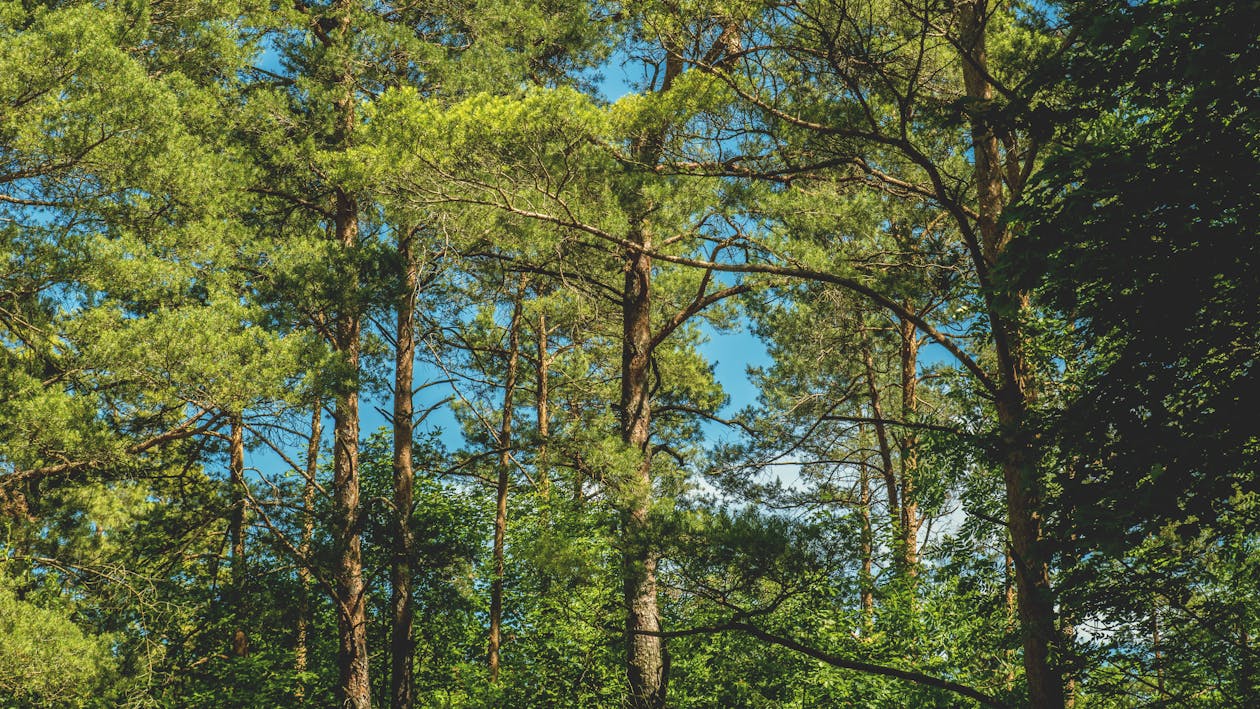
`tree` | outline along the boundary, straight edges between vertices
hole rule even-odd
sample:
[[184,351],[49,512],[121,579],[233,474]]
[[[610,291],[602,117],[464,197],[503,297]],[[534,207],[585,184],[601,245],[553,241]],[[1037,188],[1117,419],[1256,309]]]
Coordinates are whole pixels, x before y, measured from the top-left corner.
[[[1193,625],[1215,637],[1189,654],[1205,657],[1211,645],[1217,665],[1248,666],[1256,616],[1241,599],[1216,599],[1210,578],[1226,577],[1254,563],[1251,541],[1237,533],[1250,517],[1257,481],[1256,439],[1248,403],[1257,390],[1254,297],[1260,286],[1256,279],[1256,165],[1259,160],[1253,102],[1260,56],[1240,23],[1258,9],[1253,2],[1063,4],[1064,20],[1076,29],[1077,41],[1044,73],[1032,115],[1060,126],[1054,151],[1013,217],[1015,226],[1025,232],[1015,243],[1009,281],[1034,291],[1063,328],[1071,388],[1043,414],[1046,436],[1061,463],[1055,525],[1067,565],[1074,565],[1064,592],[1085,614],[1104,614],[1119,627],[1144,627],[1135,638],[1119,630],[1116,641],[1162,658],[1164,672],[1147,664],[1135,672],[1158,679],[1153,701],[1179,701],[1187,690],[1168,668],[1183,660],[1172,618],[1190,612]],[[1254,693],[1255,674],[1234,668],[1220,683],[1203,680],[1220,697]],[[1225,79],[1213,67],[1229,65],[1241,70]],[[1149,695],[1150,688],[1124,688]]]
[[[689,172],[785,183],[825,181],[886,194],[942,211],[966,251],[975,307],[972,325],[984,329],[984,352],[966,352],[960,343],[908,309],[876,284],[814,266],[793,250],[794,244],[748,244],[760,262],[729,264],[691,264],[730,271],[810,278],[849,288],[912,325],[955,357],[993,401],[992,420],[995,460],[1005,481],[1007,524],[1011,537],[1030,700],[1034,706],[1061,706],[1064,700],[1061,676],[1050,650],[1058,638],[1044,526],[1043,480],[1027,412],[1044,384],[1043,365],[1033,357],[1031,332],[1026,327],[1028,293],[995,287],[991,273],[1007,256],[1012,234],[1001,218],[1007,205],[1021,194],[1039,155],[1040,137],[997,119],[1040,56],[1048,55],[1054,37],[1035,8],[984,2],[920,5],[900,2],[834,3],[820,1],[724,13],[734,36],[758,38],[729,62],[696,61],[694,73],[711,76],[736,106],[726,114],[754,127],[729,160],[681,160],[675,167]],[[1001,50],[990,57],[990,40],[1001,37]]]

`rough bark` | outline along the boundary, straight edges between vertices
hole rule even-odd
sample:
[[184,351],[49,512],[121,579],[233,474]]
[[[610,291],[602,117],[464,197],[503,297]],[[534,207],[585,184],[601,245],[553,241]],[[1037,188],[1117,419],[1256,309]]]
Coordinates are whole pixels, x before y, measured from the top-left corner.
[[[1041,493],[1034,448],[1026,419],[1031,390],[1016,314],[1027,308],[1027,294],[996,291],[988,282],[985,291],[998,370],[997,416],[1001,432],[1001,464],[1005,487],[1020,622],[1023,636],[1024,664],[1031,705],[1037,709],[1064,707],[1063,675],[1050,656],[1057,632],[1048,566],[1043,548]],[[1000,221],[1004,205],[1000,140],[984,112],[994,94],[988,78],[985,33],[987,5],[983,0],[971,0],[957,4],[964,83],[968,101],[978,210],[978,221],[985,272],[996,263],[1011,237]]]
[[[370,707],[369,663],[366,635],[366,601],[362,570],[361,541],[362,516],[358,456],[359,424],[359,394],[356,382],[345,385],[336,393],[334,416],[333,526],[334,542],[334,581],[339,633],[338,667],[339,671],[339,703],[354,709]],[[348,370],[357,376],[359,370],[361,318],[356,303],[345,305],[335,319],[335,348],[341,355]],[[357,246],[358,216],[357,201],[350,195],[339,189],[337,194],[336,233],[341,244],[349,251]],[[347,299],[353,299],[356,283],[347,288]]]
[[[921,522],[917,508],[916,479],[918,464],[918,437],[913,427],[904,427],[899,442],[901,508],[900,517],[903,535],[902,562],[907,573],[912,576],[917,575],[918,555],[918,534]],[[918,374],[917,370],[918,336],[914,324],[902,317],[899,322],[900,335],[901,389],[902,420],[913,423],[918,412],[917,397]]]
[[505,568],[505,543],[507,523],[507,502],[509,494],[513,423],[513,405],[519,361],[521,299],[524,293],[520,293],[515,300],[508,333],[509,337],[500,428],[497,438],[500,453],[497,468],[496,495],[496,510],[493,546],[494,575],[491,586],[491,598],[488,664],[492,683],[498,681],[500,670],[501,631]]
[[413,546],[410,519],[413,506],[414,469],[412,452],[414,417],[413,390],[415,349],[415,298],[418,285],[418,273],[412,250],[414,231],[401,234],[398,243],[398,255],[402,270],[402,282],[397,305],[393,424],[393,504],[394,518],[391,563],[391,625],[390,638],[391,660],[391,707],[398,709],[411,707],[414,701],[413,655],[415,650],[412,635],[414,615],[412,585],[412,566]]
[[[659,633],[661,626],[658,606],[656,572],[657,556],[653,548],[648,517],[651,504],[651,473],[649,372],[651,352],[650,305],[651,259],[645,251],[627,251],[623,294],[623,338],[621,404],[621,432],[623,442],[639,456],[638,464],[624,485],[624,505],[621,513],[623,529],[623,584],[627,616],[626,623],[627,665],[630,694],[627,705],[635,709],[658,709],[665,706],[667,682],[663,638],[648,633]],[[647,236],[639,232],[638,243],[648,249]]]
[[246,603],[247,563],[245,545],[246,500],[244,474],[243,420],[240,414],[235,414],[230,418],[229,431],[229,470],[232,507],[229,520],[229,531],[231,550],[230,609],[234,617],[235,626],[231,638],[231,648],[233,656],[242,657],[249,655],[249,637],[244,625],[246,613]]
[[[649,205],[634,203],[631,210],[632,218],[623,259],[624,277],[622,295],[621,438],[626,447],[638,456],[638,464],[622,484],[621,497],[623,598],[626,608],[626,656],[629,691],[626,704],[633,709],[660,709],[666,705],[668,666],[657,596],[657,558],[648,517],[652,501],[651,396],[649,378],[653,341],[651,323],[652,239],[645,223]],[[634,151],[643,165],[656,165],[663,149],[663,134],[643,136]],[[667,92],[684,67],[680,55],[669,51],[658,91]]]
[[[333,581],[338,620],[338,705],[352,709],[366,709],[371,704],[367,642],[367,619],[361,548],[362,512],[360,497],[359,442],[360,429],[358,376],[360,368],[362,314],[359,299],[359,278],[352,268],[345,276],[341,293],[341,300],[332,316],[334,349],[341,357],[349,376],[334,395],[334,424],[332,529],[334,545]],[[345,62],[333,73],[334,119],[331,146],[338,150],[349,150],[357,121],[355,68],[351,49],[353,4],[346,0],[340,0],[332,7],[332,31],[327,32],[325,43],[335,48]],[[335,185],[333,209],[334,238],[352,265],[359,246],[359,205],[357,197],[341,185]]]

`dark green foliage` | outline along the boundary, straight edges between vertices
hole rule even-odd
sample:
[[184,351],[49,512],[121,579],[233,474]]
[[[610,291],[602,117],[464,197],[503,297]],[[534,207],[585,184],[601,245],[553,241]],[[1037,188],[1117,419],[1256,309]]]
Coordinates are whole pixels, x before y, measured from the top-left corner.
[[1128,544],[1172,518],[1210,523],[1223,500],[1260,482],[1260,437],[1250,408],[1259,386],[1256,295],[1260,290],[1260,218],[1253,202],[1260,184],[1260,127],[1254,110],[1260,98],[1260,52],[1248,24],[1260,7],[1250,2],[1191,3],[1163,2],[1130,7],[1126,2],[1080,7],[1081,46],[1064,59],[1063,78],[1053,89],[1070,94],[1067,136],[1078,135],[1048,163],[1025,209],[1029,220],[1024,271],[1048,301],[1070,318],[1073,338],[1088,359],[1074,378],[1075,391],[1060,423],[1065,447],[1077,454],[1068,497],[1084,496],[1073,525],[1095,545],[1107,538]]
[[1242,705],[1257,689],[1251,638],[1259,629],[1254,607],[1256,494],[1260,489],[1260,433],[1253,406],[1260,389],[1260,309],[1260,214],[1254,199],[1260,187],[1259,54],[1253,24],[1260,6],[1253,2],[1069,3],[1064,16],[1080,30],[1078,42],[1053,68],[1059,75],[1042,90],[1069,107],[1056,116],[1063,139],[1016,217],[1026,231],[1012,272],[1065,317],[1068,351],[1064,400],[1046,413],[1060,493],[1054,501],[1065,564],[1064,602],[1093,630],[1082,647],[1098,655],[1081,661],[1100,694],[1152,696],[1182,704]]

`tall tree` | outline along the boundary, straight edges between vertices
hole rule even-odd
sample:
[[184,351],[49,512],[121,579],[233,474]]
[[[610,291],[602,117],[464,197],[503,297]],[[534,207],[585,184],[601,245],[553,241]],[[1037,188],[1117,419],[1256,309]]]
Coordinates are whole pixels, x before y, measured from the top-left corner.
[[[1059,326],[1070,386],[1045,408],[1043,434],[1060,466],[1054,523],[1067,568],[1064,604],[1084,616],[1099,613],[1110,617],[1111,642],[1094,638],[1084,644],[1090,654],[1119,651],[1147,659],[1130,669],[1142,682],[1109,688],[1107,694],[1137,695],[1159,704],[1186,701],[1186,692],[1209,692],[1221,697],[1255,695],[1255,609],[1241,596],[1218,597],[1214,582],[1254,568],[1253,538],[1241,531],[1255,522],[1250,498],[1257,490],[1256,427],[1244,425],[1258,382],[1255,371],[1256,211],[1253,205],[1260,154],[1256,141],[1257,47],[1242,23],[1259,9],[1254,2],[1063,3],[1059,10],[1077,38],[1041,75],[1033,111],[1056,138],[1049,160],[1020,205],[1009,288],[1032,290]],[[1168,668],[1191,657],[1222,672],[1190,690]],[[1173,617],[1195,617],[1190,623],[1170,632]],[[1238,67],[1227,79],[1211,67]]]
[[416,354],[416,300],[419,287],[418,260],[414,252],[417,230],[403,230],[398,239],[398,257],[402,274],[398,297],[395,336],[395,364],[392,425],[393,431],[393,514],[395,525],[391,565],[391,707],[411,707],[414,700],[414,662],[412,575],[413,535],[410,522],[414,501],[414,481],[415,471],[413,463],[414,427],[414,365]]
[[[1015,562],[1026,676],[1033,706],[1062,706],[1062,675],[1050,653],[1057,634],[1044,528],[1042,475],[1028,413],[1040,385],[1029,352],[1032,334],[1025,328],[1028,294],[995,287],[990,273],[1006,256],[1012,233],[1003,221],[1003,210],[1021,194],[1039,155],[1039,137],[995,118],[1011,94],[997,91],[1027,79],[1033,59],[1048,53],[1052,40],[1035,8],[1013,8],[982,1],[943,5],[874,1],[859,3],[811,3],[753,10],[730,20],[759,41],[727,66],[701,61],[699,68],[719,81],[743,107],[739,115],[757,115],[763,132],[777,137],[771,142],[746,141],[750,153],[736,162],[692,163],[692,170],[776,180],[821,178],[863,187],[945,211],[970,259],[969,268],[993,363],[988,367],[877,284],[792,262],[792,250],[753,245],[769,262],[725,266],[725,270],[770,273],[818,279],[854,290],[897,317],[903,317],[954,355],[993,401],[993,424]],[[1008,52],[995,62],[989,51],[990,36],[1002,36]],[[1008,51],[1018,45],[1024,56]]]
[[503,398],[499,427],[495,442],[499,452],[496,468],[495,493],[495,519],[494,526],[489,639],[488,648],[488,663],[492,682],[497,682],[499,677],[504,585],[506,573],[504,554],[508,517],[508,499],[513,461],[513,422],[520,355],[521,313],[525,284],[523,280],[513,300],[511,315],[507,328],[508,340],[504,366]]

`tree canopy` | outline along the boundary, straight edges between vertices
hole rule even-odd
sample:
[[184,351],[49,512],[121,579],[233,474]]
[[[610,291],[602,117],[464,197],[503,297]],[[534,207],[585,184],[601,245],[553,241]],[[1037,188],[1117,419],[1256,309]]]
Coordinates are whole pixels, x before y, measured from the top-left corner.
[[0,706],[631,707],[1249,707],[1260,697],[1260,427],[1249,409],[1259,393],[1260,261],[1257,257],[1260,77],[1256,1],[795,0],[225,3],[0,1],[0,602]]

